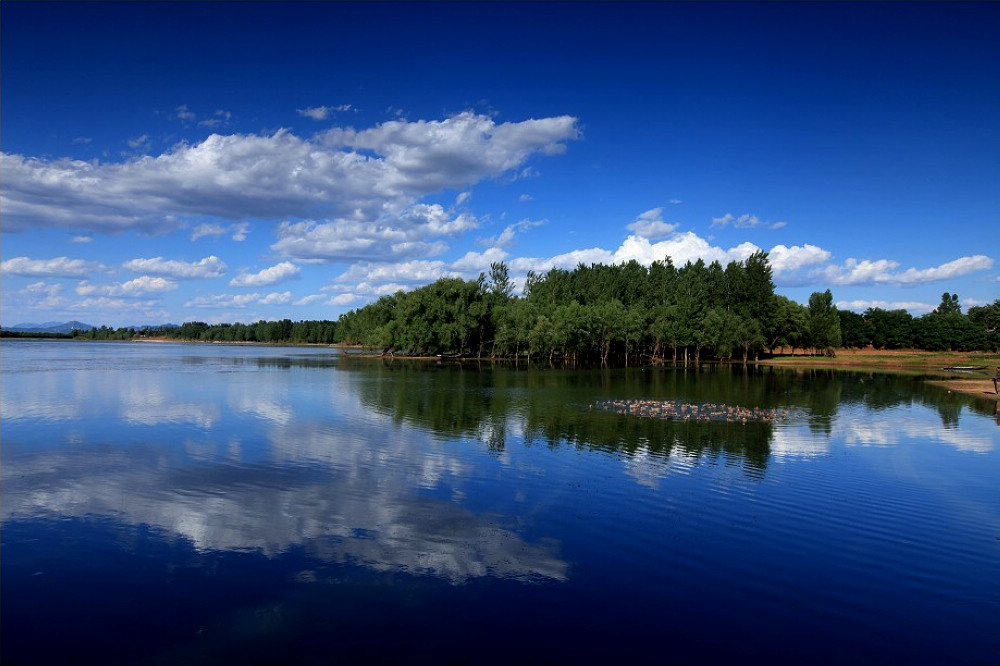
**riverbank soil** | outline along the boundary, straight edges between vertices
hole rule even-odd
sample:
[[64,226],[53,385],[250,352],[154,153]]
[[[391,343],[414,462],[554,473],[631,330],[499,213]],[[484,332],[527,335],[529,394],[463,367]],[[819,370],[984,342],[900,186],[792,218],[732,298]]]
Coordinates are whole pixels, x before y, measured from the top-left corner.
[[898,373],[929,375],[935,377],[928,382],[955,392],[996,400],[1000,399],[995,391],[992,379],[1000,364],[1000,353],[976,352],[931,352],[915,350],[840,349],[833,358],[820,355],[792,354],[790,350],[778,350],[774,357],[761,361],[762,364],[789,367],[833,368],[875,370]]

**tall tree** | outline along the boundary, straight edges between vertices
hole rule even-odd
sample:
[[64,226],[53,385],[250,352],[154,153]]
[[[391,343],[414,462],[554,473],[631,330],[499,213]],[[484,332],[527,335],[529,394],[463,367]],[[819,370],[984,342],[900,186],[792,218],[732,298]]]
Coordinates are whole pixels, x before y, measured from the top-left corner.
[[835,349],[841,345],[841,334],[839,316],[836,308],[833,304],[833,298],[830,289],[823,292],[815,292],[809,297],[808,314],[808,323],[810,345],[829,356],[835,355]]

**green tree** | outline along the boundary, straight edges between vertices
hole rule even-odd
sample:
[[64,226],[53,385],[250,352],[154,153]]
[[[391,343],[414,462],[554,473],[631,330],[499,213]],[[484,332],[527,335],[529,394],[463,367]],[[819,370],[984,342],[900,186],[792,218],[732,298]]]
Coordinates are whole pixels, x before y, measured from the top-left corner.
[[833,298],[830,289],[823,292],[815,292],[809,297],[808,318],[809,342],[811,346],[829,356],[835,355],[835,349],[841,345],[841,335],[839,315],[837,313],[837,309],[833,304]]

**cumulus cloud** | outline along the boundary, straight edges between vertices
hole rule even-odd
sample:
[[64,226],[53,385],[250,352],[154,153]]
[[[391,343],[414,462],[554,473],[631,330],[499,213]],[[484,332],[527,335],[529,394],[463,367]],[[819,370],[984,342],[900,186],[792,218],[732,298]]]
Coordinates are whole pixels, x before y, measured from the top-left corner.
[[278,240],[270,247],[281,255],[309,263],[324,263],[337,260],[344,261],[405,261],[413,258],[435,256],[447,251],[447,245],[439,241],[431,242],[420,239],[430,230],[417,227],[388,226],[376,223],[361,223],[350,220],[342,219],[323,223],[311,221],[282,223],[277,230]]
[[903,309],[908,311],[913,314],[921,314],[929,312],[935,309],[936,305],[929,304],[921,302],[907,301],[899,301],[891,302],[883,300],[862,300],[843,301],[839,301],[835,304],[838,309],[844,310],[848,310],[860,313],[872,308],[877,308],[885,310],[894,310]]
[[791,273],[807,267],[824,264],[830,260],[831,252],[810,244],[789,247],[780,244],[773,247],[768,254],[769,261],[775,274]]
[[277,292],[268,294],[262,297],[258,302],[263,305],[281,305],[291,303],[291,292],[287,291],[285,292],[277,293]]
[[261,294],[256,293],[234,295],[226,294],[196,297],[186,302],[184,307],[211,308],[226,308],[230,307],[243,308],[251,304],[258,302],[261,298]]
[[362,298],[360,295],[349,293],[342,293],[331,298],[328,302],[329,305],[334,306],[343,306],[350,305],[358,301]]
[[626,226],[635,233],[640,236],[650,240],[656,240],[667,236],[677,229],[678,224],[667,223],[662,220],[663,207],[658,207],[640,214],[635,221]]
[[48,284],[43,281],[39,281],[31,284],[22,289],[20,293],[25,296],[29,297],[33,307],[43,309],[50,309],[65,306],[68,301],[60,296],[63,286],[59,284]]
[[300,272],[300,268],[290,262],[282,262],[280,263],[255,273],[243,273],[229,281],[230,286],[243,287],[256,287],[272,285],[298,276]]
[[992,268],[994,262],[992,258],[982,255],[961,257],[936,267],[922,269],[910,268],[903,271],[896,271],[900,263],[890,259],[871,260],[860,260],[849,258],[840,266],[834,265],[828,266],[821,271],[819,275],[830,283],[837,285],[889,284],[896,285],[912,285],[945,280]]
[[379,283],[396,283],[401,282],[426,284],[445,276],[447,265],[442,261],[413,260],[394,264],[384,263],[362,263],[356,264],[336,278],[336,282],[352,284]]
[[132,280],[122,283],[96,284],[85,281],[80,282],[76,288],[76,293],[82,296],[127,297],[135,297],[177,289],[177,283],[162,277],[142,276]]
[[251,305],[286,305],[292,302],[291,291],[263,294],[256,292],[248,294],[224,294],[196,297],[187,301],[185,307],[217,309],[222,308],[244,308]]
[[498,262],[505,261],[508,255],[505,251],[498,247],[493,247],[481,252],[470,251],[451,264],[451,268],[467,276],[475,276],[481,273],[488,273],[490,268],[491,264]]
[[[249,219],[290,220],[352,218],[366,223],[392,224],[394,216],[410,211],[422,196],[448,188],[457,189],[522,168],[531,156],[559,154],[579,135],[576,118],[564,116],[498,124],[488,116],[464,112],[439,121],[392,120],[368,129],[334,128],[305,140],[286,130],[261,135],[213,134],[198,144],[181,143],[161,154],[108,163],[2,154],[4,189],[0,193],[7,232],[58,226],[97,232],[170,230],[182,223],[185,216],[207,216],[237,221]],[[449,220],[459,227],[474,225],[473,219],[460,217]],[[184,107],[177,108],[178,117],[192,121],[194,115]]]
[[304,306],[309,305],[325,298],[324,294],[313,294],[297,300],[293,304],[297,306]]
[[80,259],[71,259],[64,256],[51,259],[31,259],[23,256],[13,258],[0,262],[0,272],[10,275],[23,276],[54,277],[81,277],[96,271],[104,270],[104,266],[95,262],[91,262]]
[[553,268],[573,269],[579,263],[589,264],[594,263],[614,264],[635,260],[644,265],[648,265],[657,260],[664,260],[669,257],[675,265],[682,265],[700,258],[707,262],[718,261],[725,264],[731,261],[741,261],[761,249],[752,243],[743,243],[728,250],[713,246],[693,232],[680,232],[663,241],[651,243],[649,239],[636,235],[631,235],[614,251],[598,248],[576,250],[549,258],[522,258],[514,260],[511,264],[523,269],[546,270]]
[[133,272],[168,277],[178,279],[203,279],[221,277],[228,268],[222,260],[213,255],[202,259],[196,262],[186,262],[175,260],[167,260],[161,257],[132,259],[124,263],[123,268]]
[[93,241],[93,236],[86,234],[81,234],[79,235],[74,235],[70,242],[76,244],[84,244],[89,243]]
[[974,255],[960,258],[943,264],[937,267],[922,269],[910,268],[904,271],[895,278],[901,284],[914,284],[944,280],[969,274],[978,271],[991,269],[994,263],[993,259],[984,255]]

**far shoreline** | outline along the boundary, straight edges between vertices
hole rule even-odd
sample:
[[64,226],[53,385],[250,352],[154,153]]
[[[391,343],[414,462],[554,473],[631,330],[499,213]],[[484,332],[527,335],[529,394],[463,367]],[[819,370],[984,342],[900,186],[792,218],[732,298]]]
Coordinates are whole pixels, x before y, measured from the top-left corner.
[[[992,379],[994,373],[1000,365],[1000,352],[934,352],[910,349],[896,350],[877,350],[869,349],[839,349],[833,357],[805,353],[795,354],[784,348],[771,357],[755,361],[748,361],[747,365],[756,365],[803,369],[828,369],[910,375],[932,375],[924,381],[952,392],[1000,402],[1000,396],[994,390]],[[111,342],[131,342],[232,345],[248,346],[317,347],[354,351],[360,357],[408,360],[440,360],[441,356],[411,356],[403,354],[383,354],[377,351],[367,352],[364,346],[332,343],[231,341],[184,340],[157,336]],[[496,359],[469,356],[453,358],[460,361],[487,361]],[[23,337],[10,339],[49,340],[58,341],[66,338]],[[732,359],[727,362],[732,365],[742,364],[742,360]],[[89,341],[83,338],[72,338],[72,340]]]

